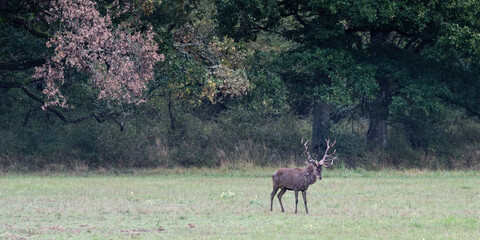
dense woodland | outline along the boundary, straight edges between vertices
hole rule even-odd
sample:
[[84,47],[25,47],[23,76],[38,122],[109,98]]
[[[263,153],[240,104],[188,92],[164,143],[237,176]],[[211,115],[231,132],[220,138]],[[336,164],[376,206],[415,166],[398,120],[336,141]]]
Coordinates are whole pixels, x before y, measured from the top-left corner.
[[336,139],[337,159],[334,167],[375,169],[384,168],[480,169],[480,1],[398,0],[170,0],[8,0],[0,3],[0,171],[73,170],[107,168],[122,169],[156,167],[223,167],[304,165],[307,159],[300,139],[311,139],[314,153],[323,154],[326,138]]

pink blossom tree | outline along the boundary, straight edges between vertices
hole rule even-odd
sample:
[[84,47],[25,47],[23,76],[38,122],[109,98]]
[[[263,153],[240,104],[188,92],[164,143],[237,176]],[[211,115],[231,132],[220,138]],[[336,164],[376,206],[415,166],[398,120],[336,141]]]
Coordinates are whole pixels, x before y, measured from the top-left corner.
[[67,100],[60,90],[65,81],[65,68],[73,68],[80,72],[88,75],[90,82],[94,88],[98,89],[97,98],[109,101],[119,101],[123,103],[139,103],[144,101],[142,94],[148,82],[154,78],[154,71],[155,63],[164,60],[163,54],[157,53],[158,47],[154,39],[154,35],[150,27],[144,34],[133,30],[126,24],[112,25],[112,13],[102,16],[96,8],[96,4],[91,0],[52,0],[46,18],[49,23],[59,23],[59,29],[47,43],[47,47],[54,47],[54,55],[41,66],[35,68],[34,79],[44,79],[46,86],[43,91],[48,100],[43,105],[44,109],[50,106],[68,107]]

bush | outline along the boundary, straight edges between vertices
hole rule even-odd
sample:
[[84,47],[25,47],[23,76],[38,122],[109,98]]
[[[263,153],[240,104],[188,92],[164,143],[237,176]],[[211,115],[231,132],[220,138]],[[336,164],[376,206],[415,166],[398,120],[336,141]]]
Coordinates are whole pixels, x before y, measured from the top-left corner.
[[[273,113],[269,111],[258,111],[243,104],[230,104],[226,109],[216,106],[187,107],[178,105],[174,114],[176,121],[175,130],[170,127],[170,118],[165,102],[154,106],[147,103],[136,108],[134,115],[124,116],[125,127],[123,132],[116,123],[109,121],[100,124],[92,119],[78,124],[65,124],[47,112],[40,112],[24,127],[19,123],[14,123],[13,119],[18,118],[22,114],[10,114],[5,108],[0,119],[7,123],[0,128],[0,171],[68,170],[107,168],[122,169],[156,167],[224,167],[233,168],[244,166],[286,166],[290,165],[305,166],[306,157],[303,153],[303,147],[300,143],[301,138],[309,139],[311,135],[311,116],[302,119],[287,111]],[[384,150],[367,150],[365,137],[369,122],[363,119],[344,120],[333,125],[331,138],[337,140],[336,146],[338,158],[334,167],[378,169],[387,167],[404,168],[454,169],[463,168],[480,169],[480,124],[460,114],[444,121],[442,127],[436,126],[441,131],[440,136],[449,136],[435,141],[430,141],[428,147],[414,147],[402,127],[390,126],[388,148]]]

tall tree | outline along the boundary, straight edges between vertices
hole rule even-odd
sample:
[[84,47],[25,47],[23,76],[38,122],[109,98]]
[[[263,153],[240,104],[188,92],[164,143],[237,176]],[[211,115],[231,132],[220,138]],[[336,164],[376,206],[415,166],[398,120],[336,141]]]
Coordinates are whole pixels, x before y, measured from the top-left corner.
[[[288,64],[283,65],[284,80],[307,86],[304,90],[310,91],[314,107],[313,142],[321,142],[320,137],[328,132],[327,118],[320,117],[329,114],[329,105],[334,104],[363,105],[369,121],[369,125],[366,138],[371,147],[387,147],[389,121],[399,119],[390,117],[393,113],[405,115],[406,112],[424,112],[428,117],[428,112],[438,111],[437,105],[431,103],[448,104],[453,103],[476,115],[479,108],[472,105],[478,98],[479,79],[473,73],[478,71],[477,56],[478,51],[477,38],[480,32],[479,11],[479,1],[458,2],[454,1],[377,1],[363,0],[359,1],[291,0],[272,1],[244,0],[232,0],[219,2],[219,21],[223,24],[225,29],[234,29],[242,33],[236,35],[238,40],[248,40],[260,30],[265,30],[280,35],[293,42],[293,48],[284,55],[283,62]],[[472,87],[465,89],[465,83]]]
[[[34,58],[15,49],[9,49],[11,54],[1,56],[0,69],[2,76],[0,87],[6,89],[15,88],[20,89],[29,97],[42,105],[42,108],[55,114],[65,122],[79,122],[93,117],[100,122],[118,115],[110,109],[105,115],[92,112],[77,118],[68,118],[60,107],[72,106],[74,101],[69,104],[63,92],[78,96],[85,93],[94,103],[98,100],[116,105],[124,103],[138,103],[143,101],[143,94],[148,82],[153,79],[155,63],[163,60],[163,55],[157,52],[158,47],[153,38],[153,32],[148,27],[142,32],[137,30],[146,26],[133,25],[134,14],[134,5],[129,3],[121,6],[116,2],[99,6],[91,0],[53,0],[51,1],[11,1],[2,4],[0,14],[3,25],[14,31],[20,32],[27,37],[16,41],[27,41],[43,42],[45,48]],[[4,34],[3,39],[9,43],[15,40]],[[70,90],[82,85],[86,91]],[[121,20],[130,15],[130,22]],[[104,15],[99,12],[102,8],[107,11]],[[80,102],[80,105],[90,103]]]

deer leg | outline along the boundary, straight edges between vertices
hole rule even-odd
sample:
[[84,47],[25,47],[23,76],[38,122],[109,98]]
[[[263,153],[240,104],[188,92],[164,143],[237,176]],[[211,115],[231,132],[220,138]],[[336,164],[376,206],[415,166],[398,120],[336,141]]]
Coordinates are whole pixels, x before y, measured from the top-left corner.
[[295,213],[297,213],[298,198],[298,190],[296,190],[294,191],[295,195]]
[[272,211],[273,205],[273,201],[276,194],[279,188],[278,186],[275,186],[274,185],[273,190],[271,194],[271,206],[270,211]]
[[302,194],[303,198],[306,211],[307,215],[309,212],[308,211],[307,204],[306,195],[307,191],[305,190],[301,192],[303,193]]
[[285,187],[284,189],[283,187],[277,196],[279,200],[282,212],[284,212],[284,209],[281,199],[283,195],[286,191]]

